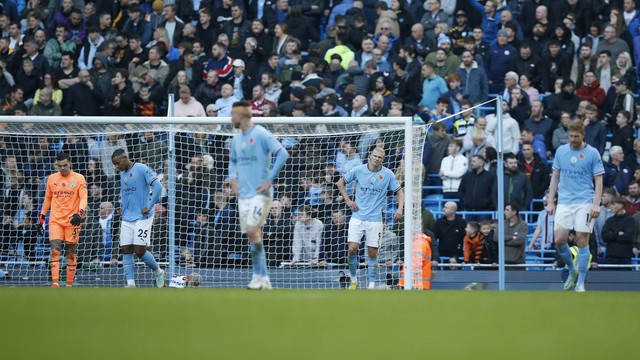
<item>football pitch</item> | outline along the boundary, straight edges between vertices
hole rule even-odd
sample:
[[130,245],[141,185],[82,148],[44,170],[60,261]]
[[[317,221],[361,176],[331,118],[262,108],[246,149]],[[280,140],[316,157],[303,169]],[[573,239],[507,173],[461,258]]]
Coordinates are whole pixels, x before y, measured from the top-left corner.
[[640,292],[589,292],[585,293],[537,291],[434,291],[428,292],[410,291],[275,290],[268,292],[254,292],[238,289],[60,288],[0,288],[0,359],[360,359],[631,359],[638,355],[637,337],[640,332],[637,308],[640,303]]

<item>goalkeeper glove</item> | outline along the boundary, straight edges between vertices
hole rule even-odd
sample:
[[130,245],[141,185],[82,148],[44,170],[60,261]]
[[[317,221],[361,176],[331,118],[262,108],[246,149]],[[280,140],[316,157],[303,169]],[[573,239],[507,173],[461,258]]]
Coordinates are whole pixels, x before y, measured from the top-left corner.
[[40,214],[38,222],[36,225],[36,229],[39,236],[43,235],[44,233],[44,229],[45,215],[41,214]]
[[82,222],[82,217],[84,213],[84,212],[81,208],[78,212],[70,217],[71,220],[70,221],[71,225],[75,226],[79,226]]

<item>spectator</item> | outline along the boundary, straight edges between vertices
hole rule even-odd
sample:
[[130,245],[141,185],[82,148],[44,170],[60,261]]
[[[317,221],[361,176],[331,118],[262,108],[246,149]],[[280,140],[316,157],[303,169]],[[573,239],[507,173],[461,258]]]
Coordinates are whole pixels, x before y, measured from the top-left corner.
[[533,146],[534,153],[536,153],[542,161],[542,162],[546,163],[548,159],[547,156],[547,151],[545,143],[543,137],[540,135],[534,135],[532,130],[526,127],[522,129],[521,134],[520,143],[523,144],[527,142],[532,144]]
[[120,69],[115,72],[114,78],[111,80],[112,85],[107,94],[105,102],[107,103],[105,111],[105,114],[119,116],[130,116],[133,112],[133,103],[135,95],[131,84],[127,79],[128,73],[125,69]]
[[[505,219],[506,221],[504,225],[504,235],[505,253],[504,255],[506,264],[525,264],[525,251],[526,239],[528,232],[528,225],[519,215],[520,207],[514,203],[509,203],[505,206],[504,213]],[[496,230],[492,240],[495,244],[499,242],[498,233]]]
[[[100,29],[96,26],[92,26],[94,27],[89,28],[89,34],[87,39],[82,45],[78,58],[78,65],[79,69],[92,69],[93,59],[97,51],[99,46],[104,42],[104,38],[100,34]],[[116,46],[111,44],[110,46]]]
[[214,69],[210,69],[204,82],[200,83],[200,85],[195,89],[194,97],[201,103],[207,105],[214,103],[221,95],[221,88],[223,83],[219,81],[219,75]]
[[634,94],[637,90],[637,77],[635,69],[633,66],[631,58],[628,52],[619,53],[615,62],[618,69],[620,73],[620,78],[625,80],[628,85],[629,90]]
[[471,131],[467,131],[464,137],[463,142],[463,147],[466,152],[471,151],[476,146],[472,138],[476,130],[482,130],[484,134],[486,146],[494,147],[495,149],[496,145],[495,138],[486,131],[487,125],[487,121],[485,117],[478,117]]
[[455,202],[445,202],[443,209],[443,216],[436,221],[433,232],[437,241],[437,246],[431,245],[434,251],[432,259],[436,261],[435,265],[443,261],[442,257],[448,257],[448,263],[458,263],[460,257],[463,257],[463,245],[465,233],[466,222],[460,216],[456,214],[457,206]]
[[568,134],[568,126],[571,121],[571,114],[567,112],[562,112],[560,116],[560,123],[553,133],[552,140],[552,144],[554,151],[558,149],[561,145],[569,143]]
[[504,180],[504,196],[505,202],[514,204],[518,206],[518,208],[528,209],[530,205],[532,197],[532,186],[528,177],[518,169],[518,162],[515,154],[506,154],[505,157]]
[[433,40],[425,35],[424,26],[420,23],[415,23],[411,28],[411,36],[405,40],[405,45],[413,46],[417,55],[418,59],[424,60],[428,54],[432,52],[435,47],[435,44]]
[[544,140],[545,147],[548,151],[545,157],[549,157],[551,148],[553,149],[552,143],[553,127],[553,122],[551,119],[544,115],[544,105],[539,101],[532,101],[531,110],[531,117],[524,122],[524,127],[531,129],[534,136],[540,135]]
[[[264,89],[265,95],[264,94],[265,99],[275,104],[279,103],[280,95],[282,94],[282,90],[279,83],[275,73],[263,73],[261,77],[261,84]],[[308,63],[304,65],[312,65]]]
[[634,144],[633,146],[634,138],[634,127],[630,124],[631,118],[630,113],[625,110],[622,110],[617,113],[615,130],[611,141],[611,145],[616,145],[620,146],[625,154],[631,154],[634,150]]
[[627,189],[628,193],[626,197],[625,210],[629,216],[633,216],[640,211],[640,183],[634,180],[632,180],[629,184]]
[[630,53],[629,46],[624,40],[620,39],[615,26],[611,24],[604,27],[604,36],[603,41],[600,41],[598,45],[597,51],[599,54],[603,51],[609,51],[612,59],[617,59],[619,53],[624,52]]
[[[509,105],[504,99],[502,102],[503,128],[503,148],[505,153],[509,153],[517,154],[519,149],[520,128],[517,122],[510,116]],[[490,114],[486,116],[487,124],[486,131],[495,138],[498,124],[497,118],[495,114]]]
[[519,83],[521,90],[525,92],[528,98],[530,103],[532,103],[535,101],[539,101],[540,97],[539,91],[534,87],[532,86],[531,81],[531,76],[527,74],[521,74],[520,77]]
[[634,151],[630,152],[625,152],[625,158],[624,162],[628,169],[636,169],[639,165],[640,167],[640,138],[636,138],[634,141]]
[[62,24],[55,27],[55,35],[48,40],[46,44],[46,48],[45,53],[50,65],[53,70],[58,70],[60,67],[60,63],[63,52],[68,52],[75,53],[76,49],[76,43],[66,38],[66,25]]
[[450,199],[458,199],[459,197],[458,189],[463,175],[467,173],[468,169],[468,162],[466,157],[460,153],[462,146],[462,142],[457,139],[453,139],[449,144],[447,150],[448,155],[442,161],[439,172],[443,185],[442,189],[444,197]]
[[633,177],[632,171],[624,165],[623,161],[624,159],[624,153],[621,147],[615,145],[610,148],[609,153],[610,158],[608,162],[604,164],[605,173],[603,180],[603,188],[612,188],[619,194],[623,194],[626,190]]
[[477,62],[474,59],[471,51],[466,50],[462,52],[462,63],[460,67],[457,71],[457,74],[460,75],[462,82],[461,86],[462,88],[463,96],[474,103],[484,102],[487,99],[489,90],[488,87],[488,80],[484,69],[478,66]]
[[[546,192],[542,202],[543,208],[538,214],[536,227],[532,235],[531,240],[526,250],[545,250],[547,251],[555,249],[555,244],[553,239],[554,225],[554,215],[550,215],[546,210],[548,199]],[[541,253],[542,257],[547,256],[545,253]],[[557,195],[554,200],[557,205]]]
[[240,59],[235,59],[233,63],[234,74],[233,81],[233,97],[240,100],[245,99],[251,98],[251,90],[253,83],[253,79],[248,73],[246,69],[245,62]]
[[510,113],[513,118],[517,121],[519,125],[523,124],[525,120],[529,118],[531,112],[531,108],[527,94],[519,88],[515,88],[510,91]]
[[500,16],[498,2],[495,0],[486,0],[483,7],[477,0],[467,0],[468,4],[482,14],[481,30],[484,34],[482,40],[488,43],[493,42],[496,38],[498,30],[498,24]]
[[600,84],[596,77],[596,74],[592,71],[588,70],[584,72],[584,76],[582,80],[582,84],[578,90],[576,91],[576,95],[582,99],[588,101],[597,106],[601,111],[605,102],[605,92],[600,86]]
[[212,46],[212,57],[206,64],[204,68],[203,79],[206,79],[207,74],[211,70],[215,70],[218,74],[221,81],[226,82],[232,79],[233,75],[232,66],[233,62],[232,58],[226,55],[227,48],[222,42],[218,42]]
[[138,92],[134,101],[134,111],[135,115],[140,116],[149,116],[147,117],[157,116],[158,112],[158,107],[156,103],[151,99],[151,94],[148,88],[142,87]]
[[252,116],[257,117],[264,116],[265,110],[268,106],[272,106],[277,107],[274,103],[270,101],[265,98],[265,92],[264,87],[260,84],[258,84],[253,86],[252,99],[248,102],[251,104]]
[[61,116],[62,112],[60,106],[51,99],[53,94],[52,90],[48,88],[44,88],[44,89],[40,91],[38,103],[34,105],[30,113],[31,116]]
[[563,78],[561,88],[561,92],[558,94],[552,95],[544,99],[549,99],[545,105],[546,111],[546,115],[553,119],[558,119],[560,116],[560,112],[564,111],[574,115],[581,99],[575,95],[575,85],[571,79],[567,78]]
[[232,105],[237,102],[241,100],[233,96],[233,89],[232,85],[228,84],[224,84],[221,89],[221,97],[214,102],[218,109],[218,116],[223,117],[231,117],[231,111]]
[[469,221],[465,227],[464,248],[464,257],[463,264],[468,263],[474,263],[478,264],[487,262],[487,257],[485,252],[484,235],[480,231],[480,226],[478,222],[474,221]]
[[[517,52],[516,48],[515,48],[507,42],[507,34],[505,30],[498,31],[497,43],[489,48],[485,63],[489,86],[489,93],[501,93],[504,89],[504,85],[505,69],[507,69],[510,62]],[[469,0],[473,2],[477,0]]]
[[627,81],[624,77],[620,77],[613,85],[615,89],[616,94],[615,99],[611,108],[612,112],[611,115],[617,115],[619,111],[626,110],[630,115],[630,119],[635,119],[635,115],[636,105],[635,98],[634,94],[630,90]]
[[548,44],[548,56],[544,56],[541,60],[541,77],[542,85],[541,90],[544,90],[548,94],[552,93],[554,89],[553,87],[554,79],[561,77],[573,83],[570,79],[570,75],[572,63],[572,58],[564,52],[562,50],[560,42],[556,40],[551,40]]
[[432,126],[433,130],[427,134],[427,138],[424,145],[423,158],[422,162],[426,169],[426,185],[439,186],[443,185],[438,175],[441,163],[446,154],[447,148],[451,140],[451,135],[447,134],[445,124],[441,122],[435,124]]
[[599,151],[601,156],[604,152],[607,132],[605,126],[597,118],[597,107],[592,104],[587,106],[585,114],[585,142],[593,147]]
[[68,89],[68,94],[69,98],[63,109],[63,114],[70,116],[76,115],[83,116],[99,116],[99,106],[104,100],[106,94],[100,94],[95,87],[91,79],[89,71],[85,70],[79,71],[78,76],[79,82]]
[[454,122],[453,127],[453,133],[456,138],[462,140],[466,135],[468,133],[473,131],[477,119],[473,115],[473,102],[466,100],[462,100],[459,111],[462,111],[461,116]]
[[187,117],[191,116],[196,117],[206,117],[206,114],[203,105],[193,97],[191,95],[191,90],[186,86],[182,86],[179,91],[179,95],[180,99],[175,102],[174,109],[174,116],[181,117]]
[[[528,141],[523,141],[522,146],[522,156],[519,163],[519,170],[525,174],[529,180],[532,188],[532,197],[536,199],[541,199],[549,186],[550,178],[549,176],[550,172],[545,160],[541,159],[538,153],[534,151],[534,147],[532,143]],[[539,207],[534,210],[541,210]]]
[[605,263],[617,265],[631,264],[631,259],[634,255],[633,246],[636,236],[635,232],[636,228],[634,219],[625,212],[625,200],[622,196],[613,197],[611,208],[614,215],[605,221],[602,231],[602,239],[607,245]]
[[322,242],[324,229],[324,225],[320,220],[316,218],[312,206],[306,205],[301,208],[299,216],[294,228],[292,243],[292,266],[299,262],[307,262],[312,266],[318,265],[320,249],[322,246]]
[[274,200],[271,204],[269,214],[263,229],[263,238],[265,243],[268,259],[268,263],[273,266],[278,266],[283,261],[289,260],[289,254],[291,254],[291,240],[293,232],[293,226],[289,217],[284,212],[283,204],[278,200]]
[[151,24],[143,18],[145,16],[141,16],[141,12],[140,8],[138,4],[131,4],[127,9],[128,18],[120,31],[128,36],[132,36],[136,35],[140,36],[142,46],[146,47],[151,40],[152,33]]
[[583,86],[583,80],[587,72],[592,72],[594,75],[594,81],[598,81],[595,77],[597,66],[598,59],[596,55],[594,55],[592,45],[590,42],[583,42],[580,46],[578,55],[573,62],[571,70],[570,77],[576,84],[579,89]]
[[428,111],[435,109],[437,100],[445,94],[448,90],[447,86],[444,80],[434,72],[434,64],[426,62],[422,66],[422,75],[424,79],[422,86],[422,97],[417,106],[426,107]]
[[[460,185],[458,189],[461,209],[465,211],[495,211],[495,203],[497,199],[495,174],[485,170],[485,160],[483,156],[478,154],[471,157],[471,166],[470,171],[463,175]],[[467,218],[479,221],[489,219],[490,215],[487,214],[469,215]]]
[[596,76],[600,84],[600,86],[606,93],[613,84],[613,76],[619,76],[619,71],[616,65],[612,60],[612,56],[610,50],[603,50],[598,52],[598,60],[596,70]]

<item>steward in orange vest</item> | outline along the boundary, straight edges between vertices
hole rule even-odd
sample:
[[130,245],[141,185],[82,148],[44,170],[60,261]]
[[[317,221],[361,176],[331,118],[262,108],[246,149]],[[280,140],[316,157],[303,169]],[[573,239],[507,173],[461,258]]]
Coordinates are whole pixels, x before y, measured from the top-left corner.
[[[412,255],[413,289],[427,290],[430,289],[432,268],[430,243],[432,238],[422,233],[418,236],[413,237],[412,246]],[[404,289],[404,267],[403,265],[402,273],[402,277],[399,281],[397,286]]]

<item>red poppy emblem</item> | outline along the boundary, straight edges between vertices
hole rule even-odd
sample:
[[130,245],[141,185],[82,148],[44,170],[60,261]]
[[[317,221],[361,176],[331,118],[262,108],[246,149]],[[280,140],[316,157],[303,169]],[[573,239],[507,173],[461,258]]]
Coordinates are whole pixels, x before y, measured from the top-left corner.
[[254,139],[252,138],[250,138],[249,141],[250,144],[253,144],[254,143]]
[[379,179],[382,180],[383,180],[384,177],[381,175],[379,175]]
[[580,160],[584,160],[585,158],[584,154],[581,153],[579,156]]
[[130,173],[129,176],[132,177],[133,177],[133,173]]
[[62,182],[64,183],[61,183],[62,188],[63,187],[66,187],[66,183]]

